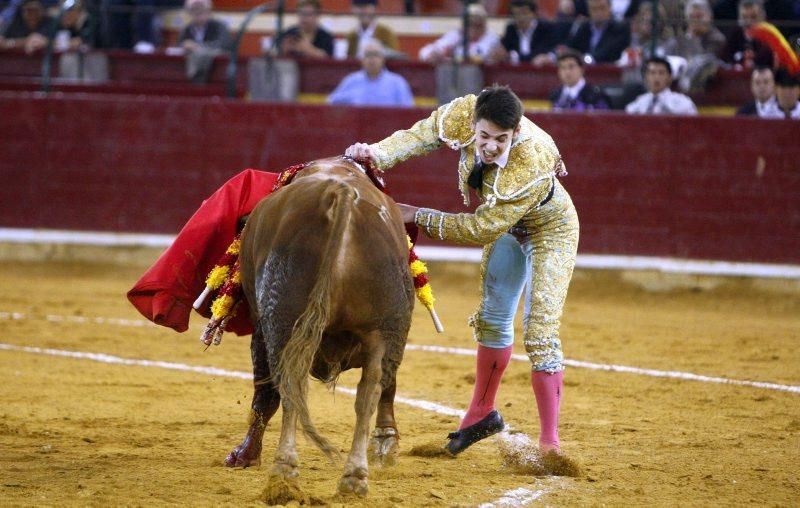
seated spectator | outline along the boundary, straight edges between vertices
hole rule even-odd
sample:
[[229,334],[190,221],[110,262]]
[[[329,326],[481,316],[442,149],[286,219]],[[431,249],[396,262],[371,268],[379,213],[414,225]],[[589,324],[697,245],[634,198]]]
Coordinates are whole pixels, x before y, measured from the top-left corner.
[[717,73],[718,65],[717,55],[725,44],[725,37],[713,24],[712,10],[707,0],[690,0],[686,5],[685,10],[686,30],[684,34],[675,37],[664,46],[665,54],[672,56],[679,56],[687,60],[687,70],[679,80],[680,89],[685,92],[704,89],[709,78]]
[[715,55],[721,51],[726,41],[725,37],[713,24],[713,17],[712,10],[707,0],[690,0],[686,5],[684,14],[686,26],[685,34],[675,37],[665,45],[665,54],[685,57],[688,61],[693,57],[703,55]]
[[384,24],[378,23],[376,19],[376,10],[377,0],[353,0],[352,5],[352,12],[358,19],[358,27],[347,35],[348,49],[347,54],[348,58],[362,58],[366,41],[373,39],[380,41],[384,48],[384,51],[389,51],[395,53],[399,53],[399,45],[397,36],[393,30]]
[[52,22],[51,18],[46,15],[41,0],[23,0],[16,12],[13,20],[0,39],[0,48],[7,49],[23,49],[28,55],[44,48],[47,44],[47,38]]
[[[691,3],[691,0],[658,0],[659,6],[659,13],[663,7],[665,14],[664,18],[666,26],[670,28],[674,34],[678,35],[683,33],[685,28],[686,8],[687,4]],[[706,0],[712,2],[717,0]],[[713,18],[713,13],[711,17]]]
[[510,10],[513,20],[507,24],[505,33],[501,40],[501,45],[496,46],[494,55],[491,60],[495,62],[508,61],[512,63],[524,62],[539,65],[551,63],[550,53],[554,48],[557,42],[557,36],[554,23],[538,18],[538,9],[536,0],[512,0]]
[[740,0],[738,11],[738,25],[727,36],[726,44],[719,53],[719,57],[725,62],[731,64],[736,68],[752,69],[754,67],[773,67],[773,55],[769,47],[759,41],[750,39],[745,31],[750,27],[765,20],[764,6],[760,0]]
[[402,76],[386,69],[385,64],[384,48],[379,40],[373,39],[364,43],[364,55],[362,59],[362,70],[352,73],[345,77],[327,99],[330,104],[394,106],[410,107],[414,105],[413,96],[409,84]]
[[190,53],[205,49],[224,50],[229,49],[231,42],[229,30],[225,23],[211,17],[212,9],[212,0],[186,0],[184,6],[190,20],[180,33],[178,39],[178,45]]
[[773,72],[771,68],[766,67],[753,69],[751,76],[751,90],[755,99],[741,107],[735,114],[739,116],[744,115],[755,115],[762,118],[782,118],[783,116],[778,108],[777,101],[775,95],[775,82]]
[[[629,20],[633,18],[638,11],[641,0],[611,0],[611,16],[618,21]],[[575,9],[578,15],[588,16],[587,0],[575,0]]]
[[670,64],[666,59],[659,57],[651,57],[645,64],[645,85],[648,92],[639,96],[624,109],[630,114],[672,114],[697,115],[697,110],[693,102],[688,96],[672,91],[670,87],[672,80],[672,69]]
[[[87,13],[82,0],[75,0],[73,6],[65,11],[61,19],[61,25],[56,36],[56,42],[59,41],[61,33],[66,33],[65,47],[56,47],[57,50],[88,48],[94,46],[95,28],[95,20]],[[59,1],[59,8],[63,5],[65,0]]]
[[214,58],[224,51],[229,50],[232,41],[226,24],[211,17],[213,5],[211,0],[185,0],[184,8],[189,18],[189,23],[183,28],[178,37],[177,44],[186,52],[186,71],[187,79],[194,83],[200,84],[207,83],[213,69]]
[[781,68],[775,73],[776,97],[779,111],[783,118],[796,120],[800,119],[800,78],[791,74],[785,69]]
[[631,37],[630,29],[627,23],[614,20],[611,16],[611,9],[610,0],[588,0],[589,19],[581,24],[575,34],[567,42],[567,46],[587,55],[587,62],[594,63],[612,63],[618,61],[624,50],[630,45]]
[[[468,9],[469,16],[468,37],[468,57],[471,62],[480,63],[491,60],[495,48],[499,43],[499,37],[488,30],[488,20],[485,8],[479,4],[469,4]],[[440,62],[463,59],[463,38],[461,28],[447,33],[435,41],[423,47],[419,53],[419,60],[426,62],[436,64]]]
[[652,56],[665,56],[664,46],[674,37],[671,29],[666,25],[665,20],[666,15],[663,7],[659,7],[659,14],[656,27],[657,35],[653,37],[653,2],[645,1],[640,5],[637,13],[631,21],[631,41],[619,60],[621,66],[634,68],[638,71],[641,67],[642,63]]
[[587,16],[576,12],[576,8],[574,0],[559,0],[556,15],[554,20],[554,24],[556,36],[556,44],[559,45],[565,44],[569,39],[573,37],[576,32]]
[[156,27],[159,22],[158,14],[160,9],[171,7],[177,7],[183,5],[183,0],[102,0],[101,23],[101,38],[103,47],[114,48],[133,49],[134,52],[144,54],[153,53],[161,44],[160,34]]
[[[800,3],[796,0],[762,0],[762,2],[765,18],[773,22],[798,20],[800,13]],[[712,3],[714,11],[714,19],[736,21],[739,13],[739,5],[742,0],[719,0]],[[797,26],[792,23],[779,27],[784,36],[790,36],[792,28]]]
[[289,28],[278,37],[277,45],[280,55],[285,56],[308,58],[326,58],[333,56],[334,37],[326,30],[320,26],[319,21],[320,4],[319,0],[300,0],[297,5],[298,24]]
[[573,50],[567,50],[558,56],[558,77],[562,85],[550,94],[550,100],[554,111],[579,111],[606,110],[610,108],[610,100],[598,86],[586,82],[584,75],[584,62],[581,54]]

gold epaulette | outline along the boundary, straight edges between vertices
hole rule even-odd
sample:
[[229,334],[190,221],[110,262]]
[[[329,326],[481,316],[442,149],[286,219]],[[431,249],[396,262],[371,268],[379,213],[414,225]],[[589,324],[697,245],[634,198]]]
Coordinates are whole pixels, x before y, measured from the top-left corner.
[[457,150],[472,143],[475,138],[475,134],[473,126],[473,118],[475,106],[477,98],[475,95],[468,95],[452,101],[444,107],[444,111],[440,114],[438,121],[438,134],[439,138],[452,149]]

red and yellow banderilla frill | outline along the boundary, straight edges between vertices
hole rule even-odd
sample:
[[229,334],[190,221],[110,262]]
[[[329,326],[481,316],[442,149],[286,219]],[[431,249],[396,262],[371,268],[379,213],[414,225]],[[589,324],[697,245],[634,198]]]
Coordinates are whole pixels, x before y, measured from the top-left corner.
[[211,318],[201,337],[201,342],[207,346],[212,344],[219,345],[227,323],[236,313],[236,309],[242,297],[241,281],[238,261],[240,244],[240,235],[237,235],[234,240],[209,274],[206,280],[206,288],[194,303],[193,307],[196,309],[200,308],[207,297],[213,291],[218,291],[211,306]]
[[434,308],[435,299],[427,275],[427,266],[417,256],[414,250],[414,245],[408,235],[407,240],[409,251],[409,265],[417,298],[428,310],[434,323],[437,332],[443,333],[444,329],[442,324]]

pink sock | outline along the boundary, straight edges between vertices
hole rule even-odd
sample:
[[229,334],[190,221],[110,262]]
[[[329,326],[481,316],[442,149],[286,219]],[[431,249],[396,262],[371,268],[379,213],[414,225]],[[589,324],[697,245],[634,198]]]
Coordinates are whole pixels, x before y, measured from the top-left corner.
[[509,362],[512,350],[512,345],[505,348],[489,348],[479,344],[477,355],[476,378],[472,400],[466,415],[462,421],[459,430],[476,423],[485,417],[494,409],[495,398],[502,376]]
[[537,404],[541,428],[539,440],[540,444],[550,445],[559,448],[558,423],[561,395],[563,383],[563,370],[553,374],[541,371],[533,371],[531,377],[531,381]]

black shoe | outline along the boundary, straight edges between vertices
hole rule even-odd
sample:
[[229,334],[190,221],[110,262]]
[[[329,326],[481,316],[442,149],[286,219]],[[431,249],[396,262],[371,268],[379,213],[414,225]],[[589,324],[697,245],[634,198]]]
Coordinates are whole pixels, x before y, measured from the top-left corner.
[[473,444],[485,438],[495,434],[503,430],[505,426],[503,419],[497,410],[493,410],[483,419],[472,425],[452,433],[448,435],[449,441],[445,447],[450,454],[455,456]]

